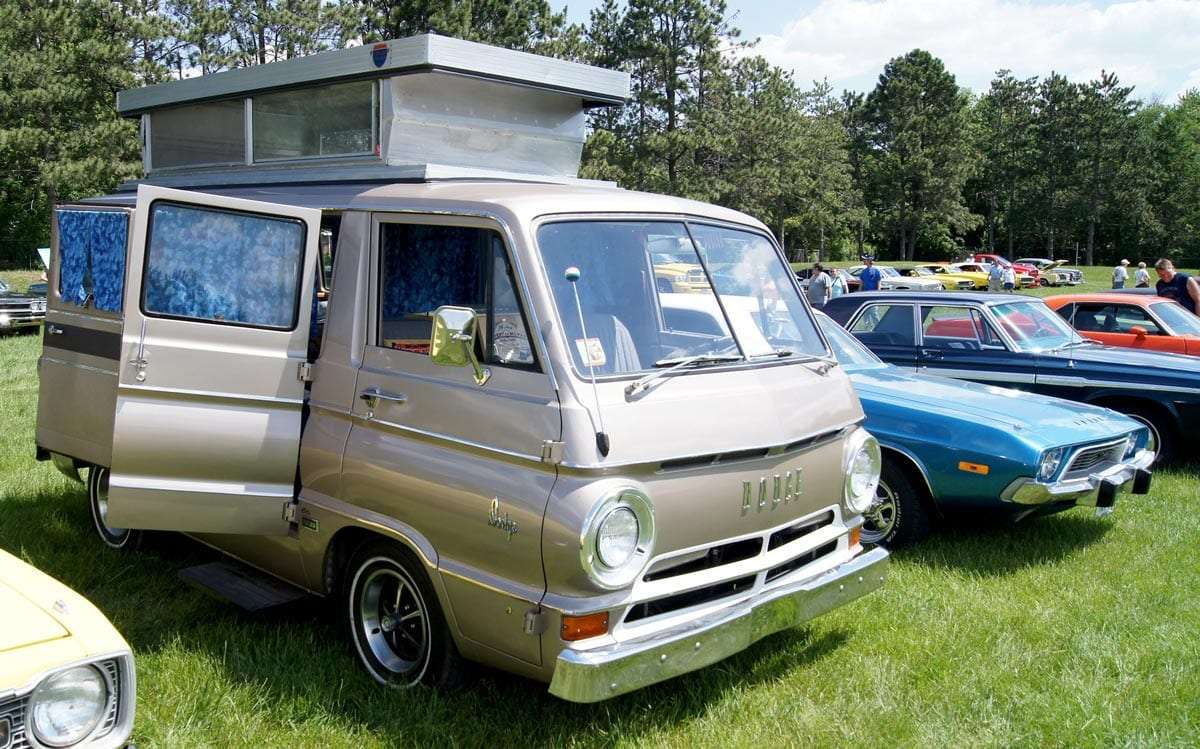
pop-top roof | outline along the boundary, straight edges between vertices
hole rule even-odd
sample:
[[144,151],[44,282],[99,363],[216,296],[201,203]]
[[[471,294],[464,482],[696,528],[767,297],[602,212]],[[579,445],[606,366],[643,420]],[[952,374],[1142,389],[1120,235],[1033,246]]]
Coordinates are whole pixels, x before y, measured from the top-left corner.
[[229,98],[278,89],[353,79],[380,78],[411,72],[438,71],[464,74],[481,78],[578,96],[585,107],[623,104],[629,97],[629,77],[627,73],[431,34],[426,34],[217,73],[118,92],[117,107],[119,114],[131,116],[159,108],[216,99]]

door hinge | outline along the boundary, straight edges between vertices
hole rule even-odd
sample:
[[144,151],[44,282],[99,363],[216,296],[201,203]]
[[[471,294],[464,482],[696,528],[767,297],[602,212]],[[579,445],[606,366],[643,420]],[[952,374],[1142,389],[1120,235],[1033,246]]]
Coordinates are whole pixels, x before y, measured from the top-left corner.
[[540,635],[546,630],[546,618],[544,610],[540,608],[527,610],[524,617],[524,625],[523,630],[526,635]]
[[298,364],[297,379],[302,382],[312,382],[313,378],[312,373],[312,364],[308,362],[303,362]]
[[292,500],[288,500],[283,507],[282,517],[284,521],[290,524],[295,524],[299,522],[298,502]]
[[542,442],[541,461],[555,464],[562,463],[563,455],[565,448],[565,443],[560,441],[546,440]]

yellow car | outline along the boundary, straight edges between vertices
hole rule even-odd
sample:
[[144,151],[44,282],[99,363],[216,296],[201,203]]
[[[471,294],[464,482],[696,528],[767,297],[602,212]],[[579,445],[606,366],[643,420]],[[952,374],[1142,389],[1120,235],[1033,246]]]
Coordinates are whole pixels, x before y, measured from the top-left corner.
[[965,279],[971,281],[975,289],[984,290],[988,289],[988,277],[986,273],[960,271],[947,264],[936,263],[919,265],[915,267],[925,269],[935,274],[936,279],[951,278],[957,280]]
[[[989,277],[990,265],[979,263],[961,263],[950,266],[955,273],[967,274],[982,273],[985,277]],[[1036,286],[1037,282],[1031,275],[1023,273],[1014,273],[1015,278],[1015,282],[1018,288],[1030,288]]]
[[696,293],[712,291],[702,265],[686,262],[684,258],[664,252],[652,253],[652,263],[658,291],[668,293]]
[[901,275],[935,280],[941,283],[943,290],[949,291],[960,290],[971,290],[975,289],[975,281],[971,278],[948,272],[930,270],[931,266],[917,266],[915,267],[898,269]]
[[81,595],[0,549],[0,749],[35,747],[106,749],[125,746],[131,733],[135,706],[135,670],[130,647],[104,616]]

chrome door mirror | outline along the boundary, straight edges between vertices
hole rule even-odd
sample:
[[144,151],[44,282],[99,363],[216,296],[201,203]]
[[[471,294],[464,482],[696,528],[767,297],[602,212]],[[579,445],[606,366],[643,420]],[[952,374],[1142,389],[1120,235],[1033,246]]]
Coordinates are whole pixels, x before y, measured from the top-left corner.
[[477,319],[475,311],[469,308],[449,306],[442,306],[435,311],[430,346],[430,357],[434,363],[447,366],[465,366],[469,364],[473,368],[476,384],[482,386],[490,379],[491,372],[481,366],[475,353],[475,338],[477,326]]

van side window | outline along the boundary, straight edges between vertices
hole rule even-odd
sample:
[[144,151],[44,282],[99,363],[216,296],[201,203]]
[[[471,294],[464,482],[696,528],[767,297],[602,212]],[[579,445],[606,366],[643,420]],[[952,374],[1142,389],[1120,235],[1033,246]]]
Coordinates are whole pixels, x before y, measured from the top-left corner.
[[123,306],[126,247],[128,235],[128,215],[122,211],[99,211],[61,209],[54,211],[58,222],[58,243],[59,265],[58,291],[62,302],[84,307],[90,305],[100,311],[119,312]]
[[491,364],[536,367],[527,326],[522,313],[512,271],[501,236],[494,230],[470,227],[385,223],[380,229],[380,321],[376,345],[421,354],[428,355],[433,313],[441,306],[469,307],[476,311],[479,323],[478,343],[481,359]]
[[851,326],[850,331],[866,345],[915,346],[913,306],[905,304],[877,304],[869,306]]
[[297,323],[306,229],[300,221],[208,208],[187,206],[158,201],[151,206],[144,273],[142,305],[146,315],[275,329],[292,330]]

